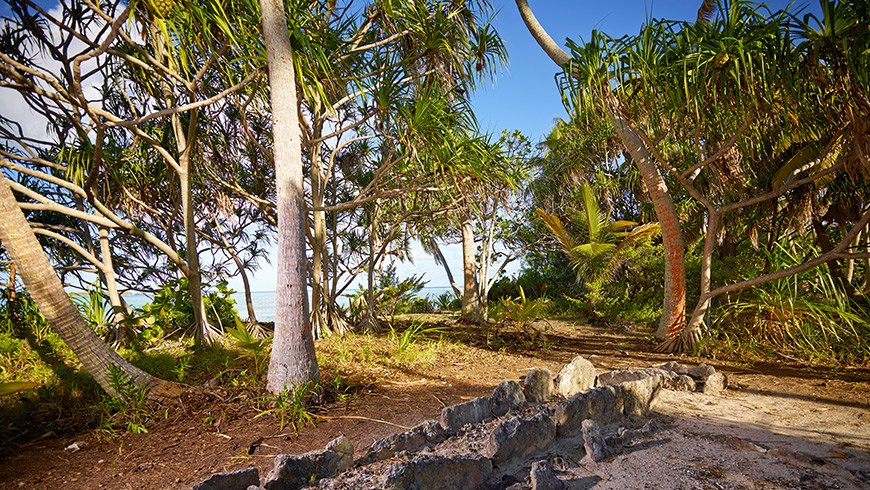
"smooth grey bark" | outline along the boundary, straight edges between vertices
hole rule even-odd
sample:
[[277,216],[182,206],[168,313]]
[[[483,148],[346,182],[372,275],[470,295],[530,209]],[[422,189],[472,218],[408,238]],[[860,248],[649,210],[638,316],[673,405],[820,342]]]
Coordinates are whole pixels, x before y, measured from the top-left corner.
[[319,383],[319,371],[309,319],[307,291],[307,261],[305,253],[305,214],[302,166],[301,139],[298,117],[295,70],[283,2],[279,0],[259,0],[267,55],[272,108],[277,203],[276,208],[278,221],[276,306],[275,329],[268,373],[267,389],[274,394],[289,388]]
[[461,222],[464,288],[461,314],[476,323],[482,323],[485,319],[485,314],[479,292],[478,273],[478,265],[475,256],[476,248],[474,238],[474,232],[473,223],[469,213]]

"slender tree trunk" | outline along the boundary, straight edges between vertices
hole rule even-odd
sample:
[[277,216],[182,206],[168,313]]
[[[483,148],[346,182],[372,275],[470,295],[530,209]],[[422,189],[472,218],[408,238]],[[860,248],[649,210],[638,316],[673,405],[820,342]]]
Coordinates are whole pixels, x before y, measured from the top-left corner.
[[52,327],[76,355],[84,367],[104,390],[114,396],[120,396],[110,381],[112,367],[119,369],[139,386],[158,386],[162,381],[129,364],[96,335],[81,316],[64,289],[60,280],[44,252],[24,215],[21,211],[5,176],[0,173],[0,241],[18,270],[26,289],[46,319]]
[[215,221],[214,226],[218,233],[225,250],[229,253],[237,268],[243,282],[244,293],[246,309],[248,316],[248,325],[258,325],[259,323],[256,317],[256,313],[253,306],[250,283],[246,272],[244,264],[234,249],[226,239],[220,229],[220,225]]
[[278,223],[276,309],[274,338],[268,373],[267,389],[276,394],[289,387],[319,383],[319,371],[309,319],[306,276],[307,262],[305,251],[305,213],[302,166],[301,139],[298,116],[295,73],[283,2],[279,0],[260,0],[260,5],[267,55],[272,106]]
[[377,263],[379,238],[378,235],[378,217],[379,209],[377,198],[373,203],[370,213],[369,244],[369,252],[367,272],[366,311],[360,326],[360,330],[367,332],[379,332],[381,328],[380,322],[377,317],[376,310],[378,299],[375,292],[375,287],[377,279],[376,268]]
[[712,257],[715,247],[721,219],[721,213],[709,210],[709,215],[704,248],[701,259],[701,277],[700,298],[687,325],[679,334],[679,349],[674,346],[668,350],[688,350],[699,342],[703,333],[704,319],[709,309],[711,303],[712,275],[711,277]]
[[[182,125],[178,114],[173,114],[170,119],[175,140],[178,161],[172,165],[179,179],[183,223],[187,256],[187,274],[189,294],[194,316],[194,332],[196,345],[213,340],[212,330],[208,322],[202,291],[201,274],[195,226],[195,210],[192,204],[192,193],[190,153],[196,128],[198,111],[194,109],[190,113],[187,133]],[[168,56],[163,35],[156,22],[150,24],[152,46],[159,59],[163,60],[171,70],[174,65],[173,60]],[[171,85],[164,77],[159,82],[164,102],[168,108],[176,107],[176,99]]]
[[475,245],[473,224],[469,212],[463,220],[461,225],[463,264],[464,290],[461,313],[463,317],[467,318],[474,322],[480,322],[479,291],[477,273],[478,268],[475,256],[476,249]]
[[127,321],[129,310],[129,306],[123,300],[118,292],[108,235],[108,229],[101,227],[99,232],[99,236],[103,266],[101,271],[101,275],[106,286],[113,313],[112,321],[117,332],[117,337],[116,341],[122,346],[127,347],[132,343],[135,337],[135,333]]
[[[324,313],[325,300],[324,293],[327,287],[326,279],[324,273],[324,266],[326,255],[325,210],[312,210],[312,232],[310,236],[312,252],[312,276],[311,280],[312,288],[311,323],[315,338],[320,338],[328,327],[328,318]],[[311,194],[312,206],[316,208],[324,206],[325,188],[325,178],[320,143],[315,143],[310,147],[311,179]],[[322,134],[319,124],[315,123],[312,137],[317,140]]]
[[428,242],[426,248],[434,255],[436,264],[441,264],[443,267],[447,276],[449,284],[458,300],[462,297],[462,289],[460,289],[456,283],[448,262],[446,260],[435,238],[430,236],[421,238]]
[[[678,216],[664,180],[648,150],[638,135],[633,132],[611,96],[611,100],[605,102],[608,114],[623,145],[632,157],[642,175],[644,183],[648,190],[660,224],[665,252],[665,269],[663,313],[655,337],[660,340],[674,336],[681,330],[685,321],[685,269],[683,245]],[[566,67],[573,59],[553,41],[534,16],[526,0],[516,0],[519,11],[528,29],[547,55],[560,67]]]
[[195,342],[199,344],[213,341],[212,330],[208,322],[202,291],[201,275],[195,227],[194,207],[191,202],[192,192],[189,172],[190,168],[188,156],[184,153],[180,159],[182,170],[178,173],[182,192],[182,207],[184,214],[185,243],[187,252],[187,261],[189,272],[187,276],[191,305],[194,313],[195,333]]
[[676,336],[683,328],[685,321],[685,298],[686,292],[684,250],[681,234],[679,218],[665,182],[649,152],[639,136],[631,130],[629,126],[613,100],[607,109],[617,134],[640,172],[651,199],[660,224],[665,256],[664,298],[662,315],[656,333],[656,339],[663,340]]

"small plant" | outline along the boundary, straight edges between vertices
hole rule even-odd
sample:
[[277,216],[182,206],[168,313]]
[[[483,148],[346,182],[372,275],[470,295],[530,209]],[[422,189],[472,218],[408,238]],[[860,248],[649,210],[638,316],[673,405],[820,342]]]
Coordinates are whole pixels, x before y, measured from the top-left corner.
[[541,317],[545,312],[549,302],[544,298],[540,298],[532,300],[527,298],[521,285],[519,289],[520,296],[516,298],[501,298],[498,311],[499,320],[512,322],[522,326],[530,323]]
[[112,311],[111,306],[105,294],[97,282],[95,281],[90,287],[86,293],[71,294],[71,299],[91,327],[98,331],[98,334],[103,334],[99,330],[111,323]]
[[438,295],[434,299],[434,307],[439,311],[458,311],[461,307],[461,300],[452,291],[445,291]]
[[236,315],[235,320],[235,327],[226,328],[226,334],[230,340],[233,346],[241,350],[243,356],[250,356],[254,361],[257,374],[261,374],[266,366],[265,360],[269,354],[269,346],[272,340],[271,336],[264,338],[256,338],[242,323],[240,319]]
[[131,377],[118,368],[110,365],[109,383],[118,396],[104,395],[101,403],[91,408],[99,412],[100,422],[97,430],[101,434],[107,436],[118,436],[118,427],[123,427],[129,432],[136,434],[147,433],[147,429],[144,424],[152,416],[146,407],[148,400],[148,389],[137,385]]
[[298,430],[297,422],[306,422],[315,425],[313,417],[308,408],[312,400],[316,398],[318,393],[317,386],[311,383],[307,382],[301,385],[290,387],[285,385],[284,390],[279,393],[260,397],[258,401],[266,403],[272,407],[258,414],[254,418],[269,414],[277,414],[280,418],[279,431],[289,424],[294,430]]
[[414,322],[400,334],[397,333],[394,327],[390,324],[390,335],[396,344],[396,354],[401,354],[409,349],[428,333],[442,333],[442,327],[435,327],[423,328],[424,324],[421,322]]

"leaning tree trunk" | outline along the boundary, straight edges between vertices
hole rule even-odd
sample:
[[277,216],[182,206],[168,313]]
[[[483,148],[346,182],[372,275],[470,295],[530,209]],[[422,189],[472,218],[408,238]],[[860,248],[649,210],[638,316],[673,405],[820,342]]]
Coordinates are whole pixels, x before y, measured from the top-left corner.
[[121,396],[111,379],[112,367],[118,369],[127,376],[138,386],[156,387],[166,383],[135,367],[122,358],[95,334],[82,317],[69,297],[20,208],[4,175],[0,174],[0,243],[7,251],[28,292],[50,325],[76,355],[84,367],[104,390],[114,396]]
[[679,218],[665,182],[649,152],[639,136],[632,130],[613,101],[607,110],[614,127],[623,145],[629,153],[640,172],[653,204],[660,226],[665,256],[664,298],[662,315],[656,333],[656,339],[661,340],[675,337],[683,328],[685,321],[685,308],[686,292],[684,251]]
[[299,126],[293,53],[282,0],[259,0],[267,55],[272,108],[278,225],[276,307],[274,338],[268,373],[267,389],[273,393],[280,393],[288,387],[319,383],[319,370],[309,321],[306,272],[305,238],[306,214],[305,210],[302,167],[301,134]]
[[[663,312],[656,334],[656,339],[663,340],[678,334],[682,328],[685,321],[685,269],[683,245],[681,237],[679,219],[672,199],[662,176],[648,150],[638,135],[633,131],[616,104],[615,98],[605,102],[608,115],[623,145],[631,156],[641,173],[644,184],[647,188],[661,226],[663,243],[665,251],[665,274]],[[572,57],[559,47],[546,32],[534,16],[526,0],[515,0],[527,28],[548,56],[560,67],[565,67],[572,61]]]

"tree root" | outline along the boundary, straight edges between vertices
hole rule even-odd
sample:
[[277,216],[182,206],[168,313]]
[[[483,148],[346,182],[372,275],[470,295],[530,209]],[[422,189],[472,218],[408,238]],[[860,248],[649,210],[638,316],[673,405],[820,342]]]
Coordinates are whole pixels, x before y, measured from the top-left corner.
[[673,354],[688,353],[692,353],[697,345],[701,342],[701,333],[700,329],[694,329],[690,330],[684,329],[683,331],[671,336],[659,345],[655,347],[654,352]]

